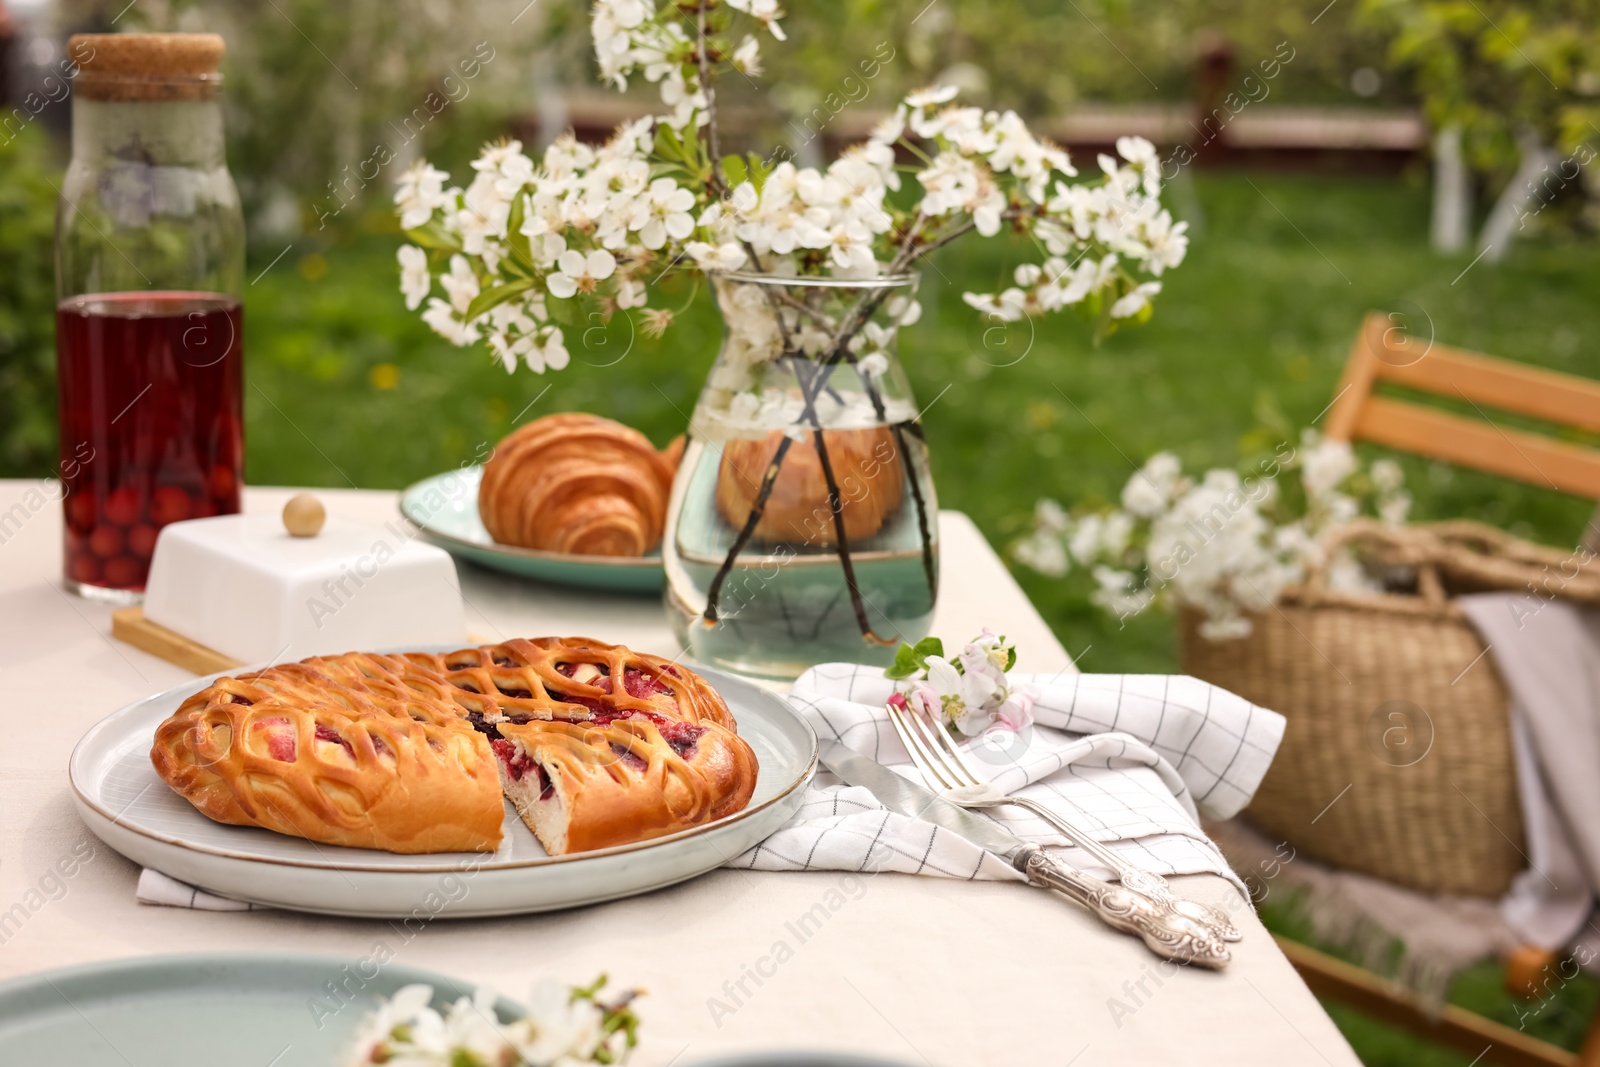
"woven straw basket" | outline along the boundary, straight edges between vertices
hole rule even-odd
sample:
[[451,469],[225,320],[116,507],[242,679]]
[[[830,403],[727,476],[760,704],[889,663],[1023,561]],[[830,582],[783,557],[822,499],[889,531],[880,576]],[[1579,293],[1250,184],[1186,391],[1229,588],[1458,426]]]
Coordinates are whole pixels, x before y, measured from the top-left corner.
[[[1254,617],[1249,637],[1215,643],[1199,636],[1196,612],[1180,614],[1180,654],[1185,671],[1285,715],[1289,724],[1275,760],[1246,814],[1251,822],[1318,860],[1421,891],[1497,898],[1527,863],[1510,736],[1508,692],[1481,640],[1446,593],[1494,589],[1521,590],[1548,580],[1548,570],[1576,570],[1574,554],[1533,545],[1474,522],[1394,529],[1360,520],[1338,531],[1325,547],[1353,546],[1370,562],[1415,570],[1416,595],[1328,592],[1324,573],[1315,570],[1272,611]],[[1574,599],[1600,603],[1599,566],[1544,586]]]

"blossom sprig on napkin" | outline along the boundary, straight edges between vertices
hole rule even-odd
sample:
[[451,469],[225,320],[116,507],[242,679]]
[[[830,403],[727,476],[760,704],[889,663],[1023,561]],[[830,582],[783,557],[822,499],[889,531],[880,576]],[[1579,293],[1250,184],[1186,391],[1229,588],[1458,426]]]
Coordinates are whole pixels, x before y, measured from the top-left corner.
[[977,736],[995,725],[1017,732],[1032,723],[1032,708],[1037,694],[1026,684],[1011,681],[1007,674],[1016,664],[1016,648],[1004,637],[986,628],[953,659],[946,657],[941,639],[928,636],[914,645],[902,642],[893,665],[884,672],[887,678],[912,682],[908,691],[896,691],[888,700],[894,706],[919,708],[965,737]]
[[425,983],[404,986],[365,1019],[347,1064],[387,1063],[419,1067],[552,1067],[560,1065],[624,1063],[637,1042],[638,1018],[629,1006],[640,991],[632,989],[609,1003],[598,997],[608,978],[603,974],[587,987],[567,987],[549,978],[535,986],[522,1017],[502,1024],[496,1013],[497,994],[481,985],[471,997],[460,997],[442,1014],[432,1008],[434,989]]

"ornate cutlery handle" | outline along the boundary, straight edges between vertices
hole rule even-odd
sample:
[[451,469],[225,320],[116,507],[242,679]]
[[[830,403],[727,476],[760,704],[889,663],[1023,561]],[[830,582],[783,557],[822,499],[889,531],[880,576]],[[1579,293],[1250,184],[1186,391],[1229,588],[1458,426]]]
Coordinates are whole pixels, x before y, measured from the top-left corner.
[[1128,862],[1113,851],[1059,817],[1047,807],[1027,798],[1009,797],[1009,801],[1037,815],[1116,873],[1124,886],[1170,908],[1184,917],[1208,927],[1222,940],[1234,942],[1242,940],[1242,935],[1229,916],[1219,908],[1177,896],[1162,875],[1146,871]]
[[1222,968],[1231,958],[1227,948],[1201,924],[1175,913],[1130,888],[1088,876],[1054,861],[1038,845],[1027,845],[1017,853],[1012,864],[1035,885],[1061,892],[1083,905],[1100,919],[1116,929],[1139,935],[1151,950],[1163,957],[1212,968]]

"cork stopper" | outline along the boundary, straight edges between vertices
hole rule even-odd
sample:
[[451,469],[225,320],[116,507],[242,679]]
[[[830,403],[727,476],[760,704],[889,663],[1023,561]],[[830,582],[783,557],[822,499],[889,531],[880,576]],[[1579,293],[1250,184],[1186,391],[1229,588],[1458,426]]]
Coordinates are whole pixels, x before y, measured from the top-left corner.
[[78,90],[87,100],[159,102],[213,99],[222,77],[217,71],[225,50],[225,42],[219,34],[80,34],[70,37],[68,53],[79,66]]

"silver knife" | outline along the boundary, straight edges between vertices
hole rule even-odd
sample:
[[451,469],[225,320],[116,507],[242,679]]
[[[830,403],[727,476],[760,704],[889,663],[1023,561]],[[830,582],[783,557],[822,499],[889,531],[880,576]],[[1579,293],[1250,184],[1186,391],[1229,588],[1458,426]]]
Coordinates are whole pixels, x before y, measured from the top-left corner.
[[1109,883],[1054,861],[1039,845],[1027,842],[984,817],[965,810],[835,741],[822,741],[821,762],[845,782],[868,789],[890,810],[908,817],[934,823],[1004,859],[1027,877],[1031,885],[1060,892],[1082,905],[1113,928],[1140,936],[1151,950],[1165,958],[1221,969],[1232,957],[1223,942],[1198,923],[1157,905],[1146,897],[1115,883]]

